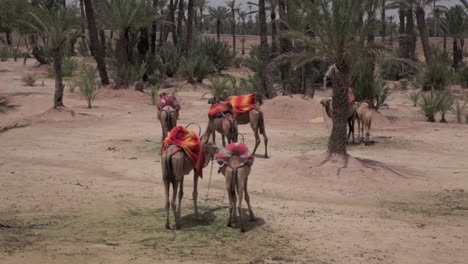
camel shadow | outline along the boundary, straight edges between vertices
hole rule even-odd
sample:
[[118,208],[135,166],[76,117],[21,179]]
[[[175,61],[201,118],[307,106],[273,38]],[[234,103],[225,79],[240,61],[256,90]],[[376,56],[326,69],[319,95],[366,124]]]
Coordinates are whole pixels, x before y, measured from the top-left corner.
[[214,213],[219,210],[223,209],[225,207],[214,207],[216,208],[211,208],[206,211],[204,211],[200,210],[198,217],[193,213],[188,215],[182,216],[181,219],[181,223],[184,228],[188,228],[188,229],[200,226],[205,226],[210,225],[214,223],[217,217]]
[[[255,229],[256,228],[262,226],[266,224],[266,222],[263,218],[256,216],[256,220],[254,221],[250,220],[250,217],[248,213],[248,210],[243,208],[242,210],[242,214],[244,222],[244,227],[246,232],[248,232]],[[233,222],[233,228],[237,229],[241,228],[239,226],[239,218],[237,215],[237,217]],[[226,218],[226,222],[227,224],[227,220]]]
[[266,158],[265,157],[265,155],[263,154],[257,154],[257,153],[253,155],[255,159],[256,158],[266,159],[270,159],[271,157],[271,155],[270,155]]

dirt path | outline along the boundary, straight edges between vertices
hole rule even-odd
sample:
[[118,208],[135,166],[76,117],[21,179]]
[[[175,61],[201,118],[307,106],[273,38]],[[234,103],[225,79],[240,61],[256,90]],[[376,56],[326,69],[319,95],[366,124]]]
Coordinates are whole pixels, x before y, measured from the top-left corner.
[[[28,88],[21,85],[20,76],[27,71],[36,71],[34,67],[9,62],[0,64],[0,81],[0,94],[10,95],[21,108],[7,117],[1,116],[0,123],[24,118],[31,126],[0,134],[0,263],[147,263],[151,261],[159,263],[456,263],[465,263],[468,255],[468,166],[466,153],[468,144],[468,126],[451,124],[428,124],[411,104],[404,93],[394,91],[389,102],[390,106],[376,122],[371,135],[377,144],[370,146],[351,146],[348,167],[341,169],[335,164],[315,166],[326,148],[330,120],[324,119],[317,101],[327,93],[320,92],[317,99],[306,101],[300,98],[278,98],[264,105],[271,155],[270,159],[257,158],[249,182],[253,207],[260,220],[248,224],[248,233],[240,234],[237,229],[227,228],[227,197],[223,202],[224,178],[214,172],[208,201],[205,202],[210,169],[205,170],[206,178],[201,182],[199,202],[203,212],[201,219],[194,219],[191,198],[191,176],[186,181],[183,216],[183,231],[164,230],[163,192],[159,160],[161,130],[153,108],[146,97],[135,92],[105,92],[95,101],[96,109],[86,110],[84,100],[75,94],[66,93],[65,102],[78,115],[42,113],[51,105],[53,81],[45,79],[45,86]],[[187,85],[179,93],[183,108],[180,123],[198,122],[204,128],[206,124],[207,101],[201,98],[202,90],[195,91]],[[252,147],[254,139],[249,127],[241,127],[248,145]]]

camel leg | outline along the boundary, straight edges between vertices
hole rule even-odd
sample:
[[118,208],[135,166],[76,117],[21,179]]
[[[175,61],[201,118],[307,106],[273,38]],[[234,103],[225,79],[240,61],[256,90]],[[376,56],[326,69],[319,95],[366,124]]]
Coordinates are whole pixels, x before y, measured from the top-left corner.
[[165,204],[167,220],[166,223],[166,229],[170,229],[170,219],[169,221],[170,208],[169,193],[170,185],[169,181],[164,180],[165,196]]
[[213,129],[212,134],[213,144],[216,144],[216,131],[214,130]]
[[226,186],[226,190],[228,194],[229,204],[229,216],[227,225],[228,227],[232,227],[232,222],[233,208],[233,196],[231,191],[232,179],[233,175],[229,173],[225,173]]
[[253,132],[254,130],[255,138],[255,145],[252,155],[255,155],[257,149],[260,143],[260,138],[259,131],[258,127],[253,127],[252,125]]
[[266,132],[265,130],[263,134],[265,149],[265,158],[268,158],[268,138],[266,134]]
[[250,197],[249,195],[247,185],[248,187],[248,179],[246,176],[245,183],[245,200],[247,204],[249,212],[250,218],[251,221],[255,221],[257,220],[252,209],[250,201]]
[[224,148],[226,145],[226,139],[225,135],[222,135],[222,142]]
[[180,223],[181,215],[181,204],[183,197],[184,193],[183,192],[183,185],[184,179],[182,176],[182,178],[179,185],[179,196],[177,214],[178,222],[178,226],[177,224],[176,229],[180,229],[181,227]]
[[240,230],[241,232],[245,232],[245,230],[242,217],[242,200],[244,199],[243,195],[244,191],[244,184],[238,177],[237,181],[238,203],[237,207],[239,215],[239,220]]
[[194,205],[194,213],[196,218],[198,218],[198,209],[197,205],[198,191],[197,192],[198,184],[198,176],[194,169],[194,177],[193,194],[192,194]]
[[173,182],[172,184],[173,188],[173,192],[171,201],[171,205],[172,207],[175,220],[176,224],[176,228],[179,228],[180,226],[180,225],[177,213],[177,206],[176,202],[178,189],[178,182]]

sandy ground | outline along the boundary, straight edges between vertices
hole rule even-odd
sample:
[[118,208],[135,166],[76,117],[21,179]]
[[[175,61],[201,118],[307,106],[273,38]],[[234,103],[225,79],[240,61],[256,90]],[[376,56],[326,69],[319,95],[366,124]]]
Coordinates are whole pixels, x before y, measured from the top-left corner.
[[[270,155],[269,160],[257,156],[249,181],[253,209],[259,218],[258,222],[248,222],[246,234],[227,227],[227,198],[223,198],[224,180],[214,167],[209,193],[210,166],[205,169],[205,177],[200,184],[199,204],[203,212],[201,219],[194,219],[191,199],[192,177],[186,177],[182,231],[164,229],[165,212],[159,155],[161,133],[155,110],[147,96],[137,92],[105,90],[96,100],[94,109],[86,109],[86,103],[79,95],[66,92],[65,104],[76,113],[47,111],[52,104],[53,80],[45,79],[44,86],[24,87],[20,77],[27,72],[43,73],[46,69],[37,69],[29,59],[27,67],[13,61],[0,63],[0,94],[9,96],[20,108],[7,116],[0,116],[0,124],[17,122],[30,125],[0,134],[0,263],[326,263],[466,263],[468,253],[468,126],[454,124],[454,115],[448,115],[449,124],[431,124],[411,105],[406,92],[394,90],[388,103],[390,107],[374,115],[372,138],[375,142],[373,146],[353,145],[349,147],[350,158],[346,165],[331,162],[322,166],[318,163],[325,151],[331,123],[323,114],[318,101],[329,93],[321,90],[314,100],[305,100],[299,97],[280,97],[266,102],[262,107],[265,113]],[[208,107],[207,100],[201,98],[204,90],[172,80],[183,87],[178,94],[183,108],[179,125],[195,122],[206,128]],[[254,136],[248,125],[240,128],[249,146],[253,146]],[[261,155],[264,149],[262,144],[258,150]]]

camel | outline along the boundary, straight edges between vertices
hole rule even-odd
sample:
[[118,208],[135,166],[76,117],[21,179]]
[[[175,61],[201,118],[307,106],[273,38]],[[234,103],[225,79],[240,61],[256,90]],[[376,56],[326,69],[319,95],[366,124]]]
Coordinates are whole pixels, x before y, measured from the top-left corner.
[[[173,128],[177,126],[177,121],[179,117],[179,110],[169,105],[166,105],[159,109],[158,110],[158,120],[160,121],[162,130],[162,142],[166,138],[168,134]],[[162,93],[161,95],[160,93],[160,98],[168,94]]]
[[[256,108],[251,110],[248,112],[236,115],[235,117],[238,125],[245,125],[250,124],[251,127],[255,135],[256,142],[255,147],[253,151],[253,155],[255,155],[257,149],[261,142],[260,138],[260,134],[263,135],[265,148],[265,152],[264,157],[268,159],[268,138],[266,134],[264,119],[264,115],[258,106]],[[214,97],[209,100],[209,104],[213,104],[219,102],[219,98]]]
[[[172,206],[177,231],[181,228],[181,202],[184,194],[183,189],[184,176],[190,173],[190,171],[194,170],[194,181],[192,197],[193,197],[195,217],[198,217],[197,199],[198,197],[198,180],[199,176],[195,171],[193,167],[192,162],[188,156],[176,145],[171,145],[161,156],[162,175],[165,191],[165,195],[166,201],[165,205],[167,217],[166,226],[167,229],[171,229],[169,218],[170,207]],[[206,142],[207,143],[202,143],[205,150],[206,161],[205,167],[218,151],[217,147],[210,143]],[[173,192],[171,201],[169,201],[170,184],[172,184]],[[176,200],[178,194],[178,204],[176,207]]]
[[216,131],[222,135],[222,142],[224,148],[226,145],[226,138],[229,144],[233,142],[237,142],[237,138],[238,130],[237,122],[232,112],[227,112],[215,117],[210,117],[204,137],[209,137],[212,133],[213,143],[215,143]]
[[[352,135],[352,142],[355,143],[354,130],[354,126],[356,118],[356,104],[353,103],[350,107],[347,120],[348,120],[348,125],[349,129],[348,138]],[[325,109],[325,111],[328,117],[332,119],[332,108],[331,99],[324,99],[320,101],[320,103]]]
[[[241,232],[245,232],[242,214],[242,202],[245,192],[245,200],[247,204],[251,221],[256,221],[256,219],[250,203],[250,197],[247,189],[248,177],[250,173],[251,169],[252,162],[248,161],[245,165],[239,156],[235,155],[231,156],[226,163],[227,165],[222,167],[221,170],[222,173],[225,177],[226,183],[226,187],[229,198],[229,217],[227,225],[228,227],[232,227],[232,222],[233,218],[236,218],[236,197],[237,199],[237,208],[239,215],[239,223]],[[236,189],[237,191],[237,198],[236,195]]]
[[362,102],[358,107],[356,111],[357,115],[358,131],[358,138],[360,138],[360,142],[362,142],[364,137],[364,129],[366,133],[365,145],[368,145],[369,143],[370,132],[372,120],[372,111],[369,106],[370,105],[366,102]]

